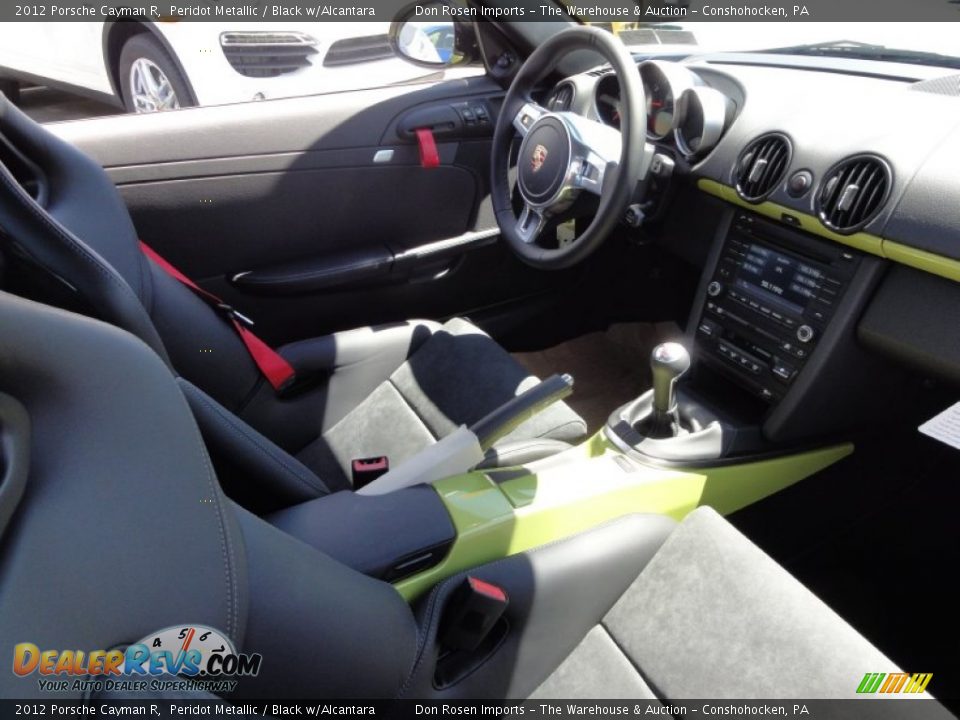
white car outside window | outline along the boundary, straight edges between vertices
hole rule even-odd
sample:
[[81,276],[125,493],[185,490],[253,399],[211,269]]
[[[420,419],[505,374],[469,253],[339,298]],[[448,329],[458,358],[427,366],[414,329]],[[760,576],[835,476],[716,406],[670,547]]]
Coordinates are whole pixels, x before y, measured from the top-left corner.
[[29,22],[0,24],[0,78],[57,86],[120,102],[129,110],[141,112],[170,109],[192,105],[214,105],[366,88],[438,78],[438,70],[417,66],[398,56],[388,42],[389,23],[371,22],[181,22]]

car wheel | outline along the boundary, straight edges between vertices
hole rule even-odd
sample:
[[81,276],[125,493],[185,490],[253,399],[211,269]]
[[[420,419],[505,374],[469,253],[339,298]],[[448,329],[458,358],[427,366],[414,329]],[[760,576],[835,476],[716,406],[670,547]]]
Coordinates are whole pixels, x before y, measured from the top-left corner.
[[119,63],[119,77],[123,102],[129,112],[143,113],[177,109],[195,104],[187,82],[176,64],[156,39],[145,33],[129,39],[121,51]]
[[7,98],[11,103],[18,104],[20,100],[20,84],[17,80],[4,79],[0,79],[0,90]]

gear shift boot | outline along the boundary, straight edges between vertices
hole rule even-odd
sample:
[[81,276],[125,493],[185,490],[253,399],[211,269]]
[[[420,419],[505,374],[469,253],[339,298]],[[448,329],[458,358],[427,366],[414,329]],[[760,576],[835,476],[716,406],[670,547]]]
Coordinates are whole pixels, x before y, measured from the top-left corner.
[[682,462],[710,460],[720,458],[724,450],[724,430],[720,419],[702,404],[686,394],[682,388],[675,392],[676,401],[673,412],[662,415],[656,414],[654,406],[654,391],[650,390],[614,413],[608,422],[607,433],[614,435],[638,452],[657,459]]

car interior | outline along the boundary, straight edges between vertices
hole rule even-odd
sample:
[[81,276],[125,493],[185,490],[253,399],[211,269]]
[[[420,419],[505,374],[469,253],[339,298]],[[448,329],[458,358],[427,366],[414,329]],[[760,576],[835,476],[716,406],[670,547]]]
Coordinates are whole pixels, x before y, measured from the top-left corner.
[[[960,306],[959,80],[955,70],[882,61],[756,53],[664,56],[634,54],[609,32],[574,23],[457,22],[456,49],[486,69],[482,74],[426,84],[39,125],[0,94],[0,634],[52,647],[122,647],[156,629],[190,621],[221,629],[242,650],[264,655],[263,669],[226,698],[641,698],[664,703],[684,698],[854,698],[866,672],[933,673],[923,711],[946,718],[960,708],[956,645],[960,595],[949,579],[959,560],[957,450],[917,430],[958,399],[960,336],[950,308]],[[2,696],[38,697],[37,683],[0,673]]]

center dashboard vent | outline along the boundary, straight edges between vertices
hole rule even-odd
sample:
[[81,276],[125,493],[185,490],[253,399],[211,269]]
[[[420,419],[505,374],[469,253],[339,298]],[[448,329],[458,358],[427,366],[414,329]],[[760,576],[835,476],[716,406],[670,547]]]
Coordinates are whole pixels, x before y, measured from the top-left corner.
[[554,112],[569,111],[572,105],[575,93],[574,87],[569,83],[563,83],[556,88],[549,98],[546,104],[548,110]]
[[758,203],[765,199],[774,190],[784,177],[792,155],[792,147],[788,138],[781,133],[769,133],[752,140],[738,157],[735,169],[736,191],[741,198],[752,203]]
[[849,234],[859,230],[877,216],[888,198],[892,182],[891,170],[885,161],[875,155],[857,155],[845,159],[833,166],[825,175],[816,202],[819,218],[826,227],[838,233]]

